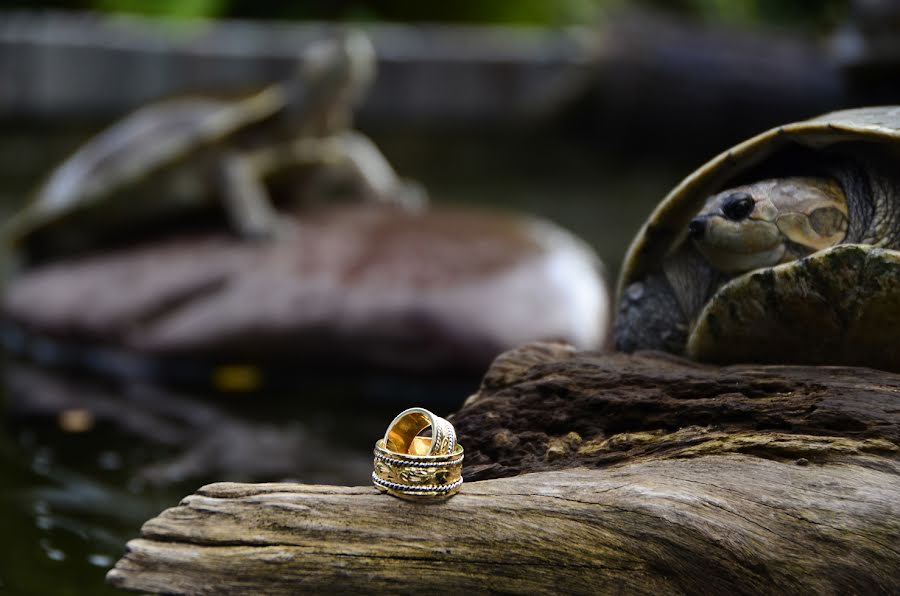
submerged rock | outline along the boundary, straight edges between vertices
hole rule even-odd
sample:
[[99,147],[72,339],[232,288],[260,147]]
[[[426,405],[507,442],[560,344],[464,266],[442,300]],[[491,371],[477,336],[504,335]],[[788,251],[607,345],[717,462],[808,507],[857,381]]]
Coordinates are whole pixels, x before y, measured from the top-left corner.
[[419,214],[384,207],[349,206],[305,213],[278,242],[247,243],[220,231],[182,233],[114,250],[57,261],[17,275],[9,285],[2,305],[6,318],[29,337],[39,336],[67,343],[111,347],[144,357],[215,361],[278,362],[307,367],[354,365],[416,373],[481,372],[498,353],[530,340],[561,340],[583,349],[598,348],[605,340],[608,324],[609,299],[596,255],[578,239],[548,222],[522,216],[457,208],[438,208]]

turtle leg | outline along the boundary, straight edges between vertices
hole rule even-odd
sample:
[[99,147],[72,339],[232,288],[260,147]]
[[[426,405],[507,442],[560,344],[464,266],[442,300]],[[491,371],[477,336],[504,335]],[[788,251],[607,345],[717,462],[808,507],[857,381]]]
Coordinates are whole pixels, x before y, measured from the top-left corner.
[[677,354],[684,353],[688,330],[688,325],[672,287],[664,275],[652,274],[641,280],[633,283],[624,289],[618,307],[618,314],[615,324],[615,343],[617,351],[632,352],[639,350],[661,350]]
[[249,239],[270,239],[275,236],[280,224],[280,216],[273,206],[268,192],[258,171],[250,160],[240,154],[230,153],[223,156],[221,164],[221,190],[224,201],[224,205],[232,225],[241,237]]
[[252,164],[247,169],[259,177],[289,172],[294,168],[320,168],[326,171],[332,170],[346,176],[359,194],[366,200],[399,205],[404,208],[415,209],[422,207],[427,201],[427,195],[421,185],[400,179],[390,164],[374,143],[364,135],[354,132],[344,132],[339,134],[323,137],[301,137],[287,144],[258,149],[245,159]]
[[422,186],[417,183],[401,179],[380,150],[368,137],[356,132],[349,131],[336,136],[334,140],[337,145],[337,150],[340,154],[340,162],[347,168],[352,180],[366,199],[378,202],[397,204],[406,208],[421,208],[427,201],[427,194]]
[[427,203],[427,195],[423,187],[416,183],[400,179],[386,158],[369,138],[357,132],[349,131],[326,137],[306,137],[295,140],[289,147],[261,152],[254,156],[260,170],[270,172],[295,166],[314,166],[333,169],[348,177],[350,182],[365,200],[399,205],[405,208],[416,209]]
[[717,287],[724,283],[725,278],[708,266],[701,256],[691,247],[683,247],[664,259],[661,271],[647,274],[643,279],[635,281],[624,289],[619,301],[615,335],[617,350],[628,352],[639,350],[661,350],[683,355],[692,323]]

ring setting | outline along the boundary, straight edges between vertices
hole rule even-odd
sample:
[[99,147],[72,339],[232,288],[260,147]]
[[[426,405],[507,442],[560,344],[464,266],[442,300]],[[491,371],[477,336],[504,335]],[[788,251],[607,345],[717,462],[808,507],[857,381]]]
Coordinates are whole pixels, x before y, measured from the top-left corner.
[[403,411],[390,424],[383,438],[376,443],[374,451],[374,470],[372,476],[374,485],[383,492],[408,500],[441,500],[456,494],[462,485],[462,464],[464,457],[463,447],[457,443],[456,433],[451,423],[422,408],[413,408]]

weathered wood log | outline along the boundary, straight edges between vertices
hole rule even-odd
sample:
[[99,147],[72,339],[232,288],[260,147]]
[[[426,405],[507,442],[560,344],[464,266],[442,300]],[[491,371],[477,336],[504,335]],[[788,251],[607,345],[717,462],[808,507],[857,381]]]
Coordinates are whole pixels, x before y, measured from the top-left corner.
[[453,419],[468,454],[467,482],[459,496],[434,506],[401,502],[370,489],[291,485],[210,484],[149,522],[107,579],[114,585],[132,590],[186,594],[252,592],[278,594],[325,591],[414,593],[439,588],[456,592],[691,593],[897,593],[900,584],[900,408],[900,375],[867,369],[765,366],[712,367],[654,354],[606,355],[576,352],[558,344],[531,345],[499,357],[480,390]]
[[483,479],[583,465],[597,467],[646,458],[659,459],[691,457],[705,453],[743,452],[786,461],[802,458],[823,462],[848,446],[867,440],[882,441],[891,454],[900,443],[900,375],[865,368],[743,365],[720,367],[698,364],[659,352],[636,355],[577,352],[562,344],[534,344],[500,355],[486,375],[480,391],[451,419],[467,446],[466,479]]

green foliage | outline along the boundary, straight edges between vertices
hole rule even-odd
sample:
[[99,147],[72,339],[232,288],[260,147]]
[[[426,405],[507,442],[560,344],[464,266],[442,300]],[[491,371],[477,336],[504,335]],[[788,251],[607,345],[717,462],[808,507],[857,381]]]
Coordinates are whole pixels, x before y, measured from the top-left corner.
[[424,2],[420,0],[383,0],[378,2],[354,3],[360,6],[365,6],[378,17],[404,21],[447,21],[451,22],[547,25],[557,25],[591,21],[599,7],[618,2],[607,0],[458,0],[452,2]]
[[[69,4],[113,12],[123,12],[180,18],[193,17],[220,17],[349,20],[377,20],[407,22],[449,22],[555,26],[576,23],[590,23],[609,8],[634,7],[653,8],[714,22],[756,23],[806,27],[818,27],[832,24],[846,14],[849,0],[455,0],[451,2],[430,2],[422,0],[299,0],[287,1],[265,0],[77,0]],[[58,5],[59,1],[50,0],[49,4]]]
[[226,14],[231,4],[231,0],[93,0],[93,7],[102,11],[129,13],[156,16],[163,16],[175,18],[202,18],[222,16]]
[[[455,0],[451,2],[430,2],[419,0],[310,0],[287,2],[276,2],[272,0],[194,0],[190,2],[141,0],[93,0],[98,9],[149,14],[163,14],[167,7],[179,11],[171,16],[184,16],[189,9],[196,13],[188,16],[226,16],[262,18],[350,20],[378,20],[408,22],[437,22],[557,25],[591,21],[598,8],[618,4],[622,0]],[[210,5],[205,14],[201,13],[204,2]],[[190,4],[195,6],[186,7],[182,4]]]

